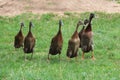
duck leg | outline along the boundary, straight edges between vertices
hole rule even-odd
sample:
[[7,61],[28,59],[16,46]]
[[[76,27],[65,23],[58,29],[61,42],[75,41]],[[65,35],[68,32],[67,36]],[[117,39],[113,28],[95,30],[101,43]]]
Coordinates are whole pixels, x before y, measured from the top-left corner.
[[75,54],[76,63],[78,61],[78,48]]
[[92,60],[95,60],[94,53],[92,50]]
[[77,63],[78,61],[78,56],[75,57],[76,61]]
[[82,54],[82,60],[84,60],[84,51]]
[[49,56],[49,52],[48,55],[48,60],[50,60]]
[[26,54],[24,52],[24,59],[26,62]]
[[67,60],[70,61],[70,57],[68,57]]
[[59,62],[60,60],[60,52],[59,54]]
[[32,51],[31,58],[32,60],[33,54],[33,53]]

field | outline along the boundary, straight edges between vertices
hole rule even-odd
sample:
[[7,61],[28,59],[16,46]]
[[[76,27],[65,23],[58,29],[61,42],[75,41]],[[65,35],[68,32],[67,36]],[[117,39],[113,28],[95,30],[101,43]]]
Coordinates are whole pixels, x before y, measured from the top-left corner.
[[[26,13],[17,16],[11,17],[0,17],[0,69],[0,80],[119,80],[120,78],[120,35],[119,37],[120,31],[120,14],[114,13],[116,14],[111,14],[101,13],[95,12],[96,16],[97,17],[93,19],[92,23],[94,35],[94,51],[96,59],[95,61],[91,60],[91,53],[85,54],[85,60],[81,60],[81,51],[79,48],[79,54],[77,62],[74,58],[69,61],[68,61],[66,56],[66,52],[68,45],[68,41],[73,33],[76,27],[78,20],[84,20],[84,19],[89,17],[89,13],[73,13],[65,12],[63,16],[59,15],[50,13],[41,15]],[[22,20],[25,24],[25,28],[24,26],[23,31],[24,35],[26,35],[28,31],[28,25],[31,20],[34,24],[34,28],[33,26],[32,31],[33,33],[36,38],[36,43],[34,55],[32,60],[29,60],[30,56],[31,55],[27,55],[28,60],[24,62],[24,54],[22,48],[20,49],[15,50],[13,46],[14,41],[14,37],[17,33],[19,29],[19,25]],[[51,59],[50,62],[47,62],[47,57],[51,40],[52,37],[57,33],[58,29],[58,19],[62,19],[64,24],[62,28],[62,31],[64,40],[61,57],[61,60],[59,61],[58,55],[54,56],[50,56]],[[82,27],[83,26],[79,26],[79,32]]]

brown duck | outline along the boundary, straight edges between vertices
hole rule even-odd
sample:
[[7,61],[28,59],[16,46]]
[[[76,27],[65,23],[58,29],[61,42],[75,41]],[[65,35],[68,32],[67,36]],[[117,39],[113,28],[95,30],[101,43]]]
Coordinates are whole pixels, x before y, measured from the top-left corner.
[[59,58],[60,60],[61,49],[62,51],[63,39],[61,29],[62,24],[63,24],[62,20],[59,20],[59,29],[56,35],[52,38],[50,47],[48,55],[48,61],[50,59],[49,56],[49,54],[54,55],[55,55],[59,54]]
[[68,58],[71,58],[76,57],[77,59],[77,57],[78,53],[77,55],[80,43],[79,34],[78,36],[78,31],[77,31],[79,26],[82,25],[83,25],[83,24],[80,20],[77,24],[75,31],[71,37],[72,38],[68,41],[68,45],[67,54],[66,54]]
[[82,31],[80,37],[81,41],[80,45],[82,46],[80,46],[83,53],[82,54],[82,59],[84,59],[84,53],[90,52],[91,50],[92,54],[92,58],[94,61],[95,57],[94,59],[93,45],[93,35],[91,22],[95,15],[92,13],[90,15],[88,24],[86,28]]
[[21,26],[19,31],[15,37],[14,40],[14,47],[17,48],[23,47],[24,37],[22,32],[22,28],[24,25],[23,21],[20,26]]
[[[24,49],[23,49],[25,54],[29,54],[32,53],[31,56],[31,60],[33,55],[35,44],[35,39],[31,31],[31,27],[33,27],[33,25],[31,21],[29,24],[29,31],[26,37],[25,36],[24,45]],[[26,60],[26,55],[25,58]]]

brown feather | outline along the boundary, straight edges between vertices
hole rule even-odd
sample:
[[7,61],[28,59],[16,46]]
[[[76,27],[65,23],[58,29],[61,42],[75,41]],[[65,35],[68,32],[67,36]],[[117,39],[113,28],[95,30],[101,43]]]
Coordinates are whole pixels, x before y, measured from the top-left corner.
[[23,48],[24,52],[25,53],[33,53],[35,45],[35,38],[34,38],[30,28],[32,27],[30,25],[29,30],[29,31],[26,37],[25,36],[24,45],[24,50]]
[[14,47],[17,48],[23,47],[24,37],[22,31],[22,24],[21,27],[19,31],[15,37],[14,40]]
[[66,56],[70,58],[77,57],[77,53],[79,48],[80,42],[80,41],[77,30],[78,30],[79,25],[83,24],[82,23],[80,20],[78,23],[75,31],[71,37],[71,38],[68,42],[68,47]]
[[60,54],[61,54],[62,47],[63,41],[61,29],[60,29],[57,34],[57,35],[52,38],[50,47],[49,52],[49,54],[53,55]]
[[81,41],[81,45],[80,43],[82,51],[85,52],[93,51],[93,35],[91,22],[93,17],[94,17],[94,14],[90,14],[89,22],[86,28],[86,30],[85,28],[81,34],[81,39],[80,37]]

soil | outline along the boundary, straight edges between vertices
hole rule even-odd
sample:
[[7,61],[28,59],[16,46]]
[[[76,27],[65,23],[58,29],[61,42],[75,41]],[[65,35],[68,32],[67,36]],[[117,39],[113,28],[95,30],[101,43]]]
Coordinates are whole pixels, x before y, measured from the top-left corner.
[[31,12],[35,14],[41,14],[50,12],[63,14],[65,12],[76,12],[80,13],[87,12],[92,12],[96,11],[110,13],[120,13],[120,4],[116,3],[118,2],[107,0],[0,0],[0,16],[13,16],[18,15],[22,13]]

